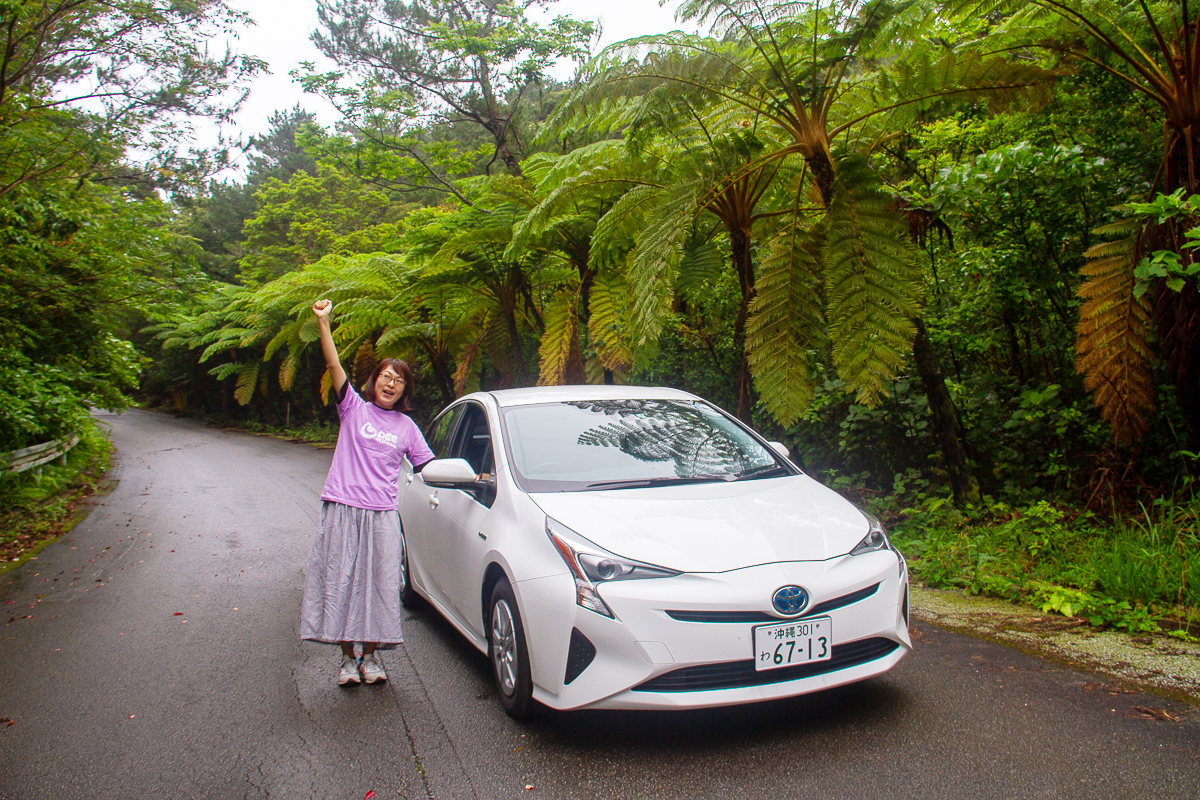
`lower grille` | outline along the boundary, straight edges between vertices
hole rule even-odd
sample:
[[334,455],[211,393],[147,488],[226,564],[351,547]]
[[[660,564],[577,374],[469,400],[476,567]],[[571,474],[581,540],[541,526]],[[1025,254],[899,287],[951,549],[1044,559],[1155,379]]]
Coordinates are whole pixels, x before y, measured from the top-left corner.
[[581,632],[577,628],[573,628],[571,634],[566,669],[564,677],[564,685],[570,685],[593,661],[597,651],[593,643]]
[[891,653],[900,646],[892,640],[880,637],[861,640],[834,646],[829,660],[764,671],[756,671],[754,659],[681,668],[654,678],[632,689],[632,691],[653,692],[682,692],[714,690],[774,684],[828,673],[870,662]]

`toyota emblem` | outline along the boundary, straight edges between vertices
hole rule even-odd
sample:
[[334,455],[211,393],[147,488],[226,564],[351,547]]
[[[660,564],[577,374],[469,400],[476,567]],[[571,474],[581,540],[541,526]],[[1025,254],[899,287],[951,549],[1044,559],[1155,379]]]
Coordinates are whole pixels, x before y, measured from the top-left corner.
[[790,616],[798,614],[804,609],[808,602],[808,593],[804,588],[794,585],[790,585],[779,588],[772,597],[773,607],[781,614]]

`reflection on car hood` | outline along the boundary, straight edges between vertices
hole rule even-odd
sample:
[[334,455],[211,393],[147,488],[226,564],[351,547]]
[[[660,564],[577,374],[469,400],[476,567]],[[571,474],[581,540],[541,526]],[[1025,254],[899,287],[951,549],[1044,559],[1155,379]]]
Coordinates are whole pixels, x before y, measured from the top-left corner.
[[849,501],[803,474],[784,478],[584,492],[544,493],[529,495],[548,515],[614,554],[686,572],[718,572],[780,561],[823,560],[847,553],[868,533],[868,524],[863,514]]

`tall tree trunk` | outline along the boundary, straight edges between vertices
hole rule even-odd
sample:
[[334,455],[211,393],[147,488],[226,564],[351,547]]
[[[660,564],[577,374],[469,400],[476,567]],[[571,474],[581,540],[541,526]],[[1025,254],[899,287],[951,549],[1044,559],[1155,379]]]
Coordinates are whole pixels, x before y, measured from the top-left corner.
[[935,437],[941,450],[944,463],[948,473],[955,502],[959,504],[980,502],[980,488],[966,457],[964,442],[965,438],[959,416],[946,387],[938,357],[931,344],[922,320],[915,318],[916,333],[913,343],[913,356],[915,365],[924,387],[931,414]]
[[[1160,279],[1154,308],[1163,359],[1174,382],[1178,405],[1189,424],[1187,450],[1200,453],[1200,289],[1194,280],[1188,280],[1179,292],[1173,291]],[[1167,128],[1168,141],[1165,161],[1164,194],[1182,187],[1189,196],[1198,190],[1197,159],[1200,154],[1200,130],[1190,125]],[[1182,247],[1182,226],[1169,222],[1152,232],[1145,246],[1147,251],[1160,247],[1172,249],[1183,257],[1185,264],[1196,262],[1197,254]]]
[[1191,452],[1200,452],[1200,296],[1195,285],[1189,281],[1178,293],[1163,285],[1159,287],[1155,313],[1163,355],[1169,374],[1173,377],[1179,406],[1189,425],[1186,448]]
[[739,361],[738,370],[737,417],[746,424],[752,424],[753,386],[745,340],[745,332],[749,306],[754,295],[754,281],[749,232],[743,229],[730,230],[731,254],[732,266],[738,277],[741,291],[741,298],[734,326],[734,347]]

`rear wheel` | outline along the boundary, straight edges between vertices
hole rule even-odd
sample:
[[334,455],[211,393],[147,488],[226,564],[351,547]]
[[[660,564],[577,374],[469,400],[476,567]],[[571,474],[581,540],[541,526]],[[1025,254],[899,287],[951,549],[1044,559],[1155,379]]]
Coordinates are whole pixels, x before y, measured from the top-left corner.
[[523,626],[513,591],[507,580],[501,578],[494,587],[491,595],[488,634],[490,656],[501,702],[509,716],[519,719],[527,715],[532,705],[532,681],[525,636]]
[[420,599],[412,587],[409,565],[407,545],[402,523],[401,522],[400,539],[399,598],[402,605],[408,608],[414,608],[420,603]]

